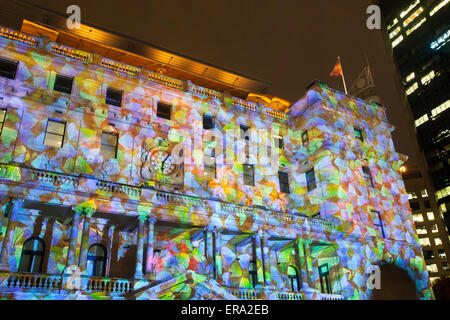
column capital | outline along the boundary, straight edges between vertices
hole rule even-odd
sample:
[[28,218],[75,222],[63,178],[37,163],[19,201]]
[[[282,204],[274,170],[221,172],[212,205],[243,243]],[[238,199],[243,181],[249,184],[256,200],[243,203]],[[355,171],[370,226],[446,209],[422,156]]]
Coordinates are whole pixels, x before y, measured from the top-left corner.
[[158,219],[156,217],[152,216],[147,216],[147,219],[150,225],[154,225],[157,221]]
[[72,210],[80,214],[84,214],[88,217],[91,217],[96,211],[96,204],[93,199],[88,201],[84,202],[72,207]]
[[258,239],[262,239],[267,240],[270,236],[267,230],[263,229],[259,229],[259,230],[255,232],[253,236]]

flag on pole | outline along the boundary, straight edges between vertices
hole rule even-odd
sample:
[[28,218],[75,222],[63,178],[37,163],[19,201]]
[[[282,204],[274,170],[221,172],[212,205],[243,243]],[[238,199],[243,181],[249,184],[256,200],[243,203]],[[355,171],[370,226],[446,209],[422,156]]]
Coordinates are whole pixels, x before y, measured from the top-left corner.
[[330,76],[341,76],[343,75],[342,68],[340,60],[338,60],[338,61],[334,68],[330,74]]
[[348,94],[345,80],[343,71],[341,62],[340,57],[338,57],[338,61],[334,68],[330,74],[330,76],[340,76],[342,77],[345,93]]
[[365,54],[366,61],[366,65],[360,74],[355,80],[351,86],[349,91],[351,95],[355,96],[368,101],[372,102],[376,102],[380,103],[380,99],[376,93],[375,86],[369,62],[367,57]]

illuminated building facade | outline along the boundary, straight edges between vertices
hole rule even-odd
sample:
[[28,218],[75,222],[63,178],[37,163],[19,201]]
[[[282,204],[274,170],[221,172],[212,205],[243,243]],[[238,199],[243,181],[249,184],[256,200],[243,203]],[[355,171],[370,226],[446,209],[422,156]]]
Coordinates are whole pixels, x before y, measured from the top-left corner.
[[[313,299],[370,299],[372,291],[367,284],[375,266],[385,263],[394,264],[407,272],[416,285],[417,296],[422,299],[433,299],[425,263],[412,218],[400,169],[406,157],[395,152],[391,136],[392,129],[382,106],[346,95],[317,81],[313,82],[302,99],[291,105],[280,99],[253,93],[222,83],[223,92],[198,85],[199,80],[217,89],[218,83],[203,77],[187,76],[181,80],[164,74],[177,71],[170,65],[141,68],[144,58],[81,37],[24,20],[20,33],[3,27],[0,39],[0,77],[2,120],[0,152],[1,245],[0,258],[0,297],[5,299],[269,299],[290,300]],[[242,94],[246,97],[237,97],[229,93]]]
[[[388,1],[380,0],[382,15],[385,22],[385,32],[401,77],[408,102],[410,107],[419,144],[428,166],[428,172],[405,174],[404,179],[421,241],[424,245],[423,249],[432,280],[449,276],[450,249],[448,231],[450,224],[447,209],[450,205],[450,110],[450,78],[449,74],[450,64],[449,54],[450,26],[448,17],[450,13],[450,0],[426,1],[422,0]],[[434,189],[427,188],[422,175],[429,175]]]

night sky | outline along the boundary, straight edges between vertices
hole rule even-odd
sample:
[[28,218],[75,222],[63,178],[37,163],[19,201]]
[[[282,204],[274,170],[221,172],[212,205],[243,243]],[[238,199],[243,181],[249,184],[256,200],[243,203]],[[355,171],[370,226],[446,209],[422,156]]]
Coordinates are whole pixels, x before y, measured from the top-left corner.
[[247,0],[212,0],[208,1],[192,0],[165,1],[137,0],[88,0],[84,1],[68,0],[27,0],[31,3],[65,14],[68,5],[78,4],[82,12],[82,22],[93,26],[133,37],[183,55],[259,79],[272,84],[267,94],[278,96],[293,103],[302,97],[308,84],[314,79],[318,79],[339,90],[344,90],[341,79],[328,76],[340,55],[348,88],[365,66],[364,53],[368,56],[377,90],[383,105],[388,108],[388,120],[398,128],[394,134],[394,142],[397,151],[408,155],[414,163],[417,156],[412,140],[412,128],[408,123],[411,119],[402,102],[397,79],[380,31],[366,29],[367,9],[372,0],[293,0],[289,1]]

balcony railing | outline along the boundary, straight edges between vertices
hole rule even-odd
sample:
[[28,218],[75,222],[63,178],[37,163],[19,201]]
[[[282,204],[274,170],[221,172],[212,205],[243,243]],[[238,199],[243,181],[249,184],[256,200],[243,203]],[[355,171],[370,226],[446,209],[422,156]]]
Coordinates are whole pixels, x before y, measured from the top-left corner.
[[27,273],[14,273],[9,275],[5,282],[3,283],[3,287],[11,288],[30,289],[57,290],[61,288],[62,278],[58,275],[35,274]]
[[116,293],[121,294],[131,292],[133,289],[133,281],[128,279],[103,278],[99,277],[90,277],[86,282],[86,284],[83,289],[88,292],[99,292]]
[[305,296],[303,294],[296,292],[276,292],[276,296],[278,300],[305,300]]
[[324,293],[320,294],[320,299],[323,300],[345,300],[345,297],[341,295],[335,294],[322,294]]
[[260,291],[256,289],[238,288],[226,288],[226,291],[241,300],[260,300],[261,298],[261,293]]

